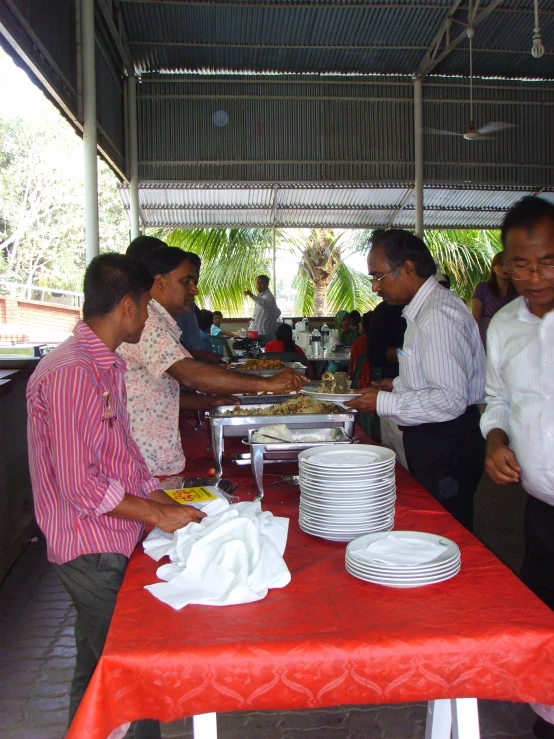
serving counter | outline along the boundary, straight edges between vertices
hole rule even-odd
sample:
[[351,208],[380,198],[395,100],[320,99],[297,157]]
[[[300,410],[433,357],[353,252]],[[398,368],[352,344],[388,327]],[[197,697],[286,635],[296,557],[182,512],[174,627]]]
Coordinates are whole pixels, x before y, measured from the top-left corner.
[[[154,598],[143,586],[156,582],[157,564],[139,548],[133,554],[119,595],[104,652],[68,734],[68,739],[104,739],[119,725],[140,718],[156,718],[166,722],[194,715],[195,739],[216,737],[216,712],[299,709],[350,704],[384,704],[430,700],[428,737],[450,737],[450,721],[454,721],[458,737],[479,737],[476,698],[554,704],[554,614],[398,465],[396,529],[425,531],[448,537],[460,546],[462,571],[450,581],[426,587],[396,590],[356,580],[345,571],[345,545],[307,535],[298,528],[298,487],[285,484],[270,487],[264,500],[263,508],[290,519],[289,536],[284,557],[293,579],[284,589],[270,590],[266,598],[255,603],[226,607],[189,606],[177,612]],[[245,501],[257,494],[249,468],[225,463],[225,476],[241,484],[235,492]],[[204,476],[212,461],[206,438],[201,458],[187,460],[187,474]],[[361,443],[369,440],[357,433]]]

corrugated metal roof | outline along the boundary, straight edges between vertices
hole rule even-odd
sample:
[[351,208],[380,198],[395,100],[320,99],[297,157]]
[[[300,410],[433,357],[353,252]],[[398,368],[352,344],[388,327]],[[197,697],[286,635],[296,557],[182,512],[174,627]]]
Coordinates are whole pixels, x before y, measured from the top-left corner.
[[[412,74],[450,11],[451,0],[392,2],[370,2],[366,0],[286,0],[261,1],[243,0],[201,0],[176,2],[155,0],[119,0],[137,72],[147,74],[162,71],[292,72]],[[541,0],[541,28],[547,55],[536,61],[530,54],[534,22],[532,0],[505,0],[476,29],[474,67],[475,75],[553,77],[552,53],[554,45],[554,5],[551,0]],[[434,69],[433,73],[467,74],[469,62],[464,42]],[[453,17],[457,21],[467,22],[467,2],[463,2]],[[456,22],[451,31],[453,38],[464,29]],[[488,3],[482,2],[478,12],[486,10]]]
[[[415,227],[415,199],[412,185],[392,187],[322,185],[318,187],[283,185],[272,188],[247,184],[224,186],[208,186],[204,184],[176,183],[147,183],[139,186],[140,210],[143,227],[204,227],[271,226],[275,220],[275,225],[281,227],[304,227],[331,226],[339,228],[369,228],[383,226]],[[424,222],[426,228],[495,228],[499,226],[506,211],[522,197],[538,192],[525,188],[510,190],[505,189],[428,187],[424,192],[425,215]],[[129,213],[129,190],[123,186],[119,192],[125,208]],[[554,200],[554,186],[544,195]]]

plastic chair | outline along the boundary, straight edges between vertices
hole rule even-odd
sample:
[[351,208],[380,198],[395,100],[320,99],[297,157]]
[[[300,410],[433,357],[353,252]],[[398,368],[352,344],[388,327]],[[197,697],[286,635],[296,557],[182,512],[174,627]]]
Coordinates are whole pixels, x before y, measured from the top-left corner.
[[210,336],[210,338],[214,352],[223,356],[225,352],[230,359],[235,359],[235,355],[233,353],[231,349],[228,341],[226,337],[220,336]]

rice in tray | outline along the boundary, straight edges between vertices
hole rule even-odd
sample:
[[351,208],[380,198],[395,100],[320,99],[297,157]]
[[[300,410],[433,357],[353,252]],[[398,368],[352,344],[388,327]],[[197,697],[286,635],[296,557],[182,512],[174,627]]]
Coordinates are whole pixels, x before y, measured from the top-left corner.
[[273,406],[266,406],[258,408],[246,408],[240,405],[236,406],[232,409],[216,415],[229,416],[272,416],[302,414],[324,414],[342,412],[340,408],[331,403],[323,402],[303,395],[299,395]]

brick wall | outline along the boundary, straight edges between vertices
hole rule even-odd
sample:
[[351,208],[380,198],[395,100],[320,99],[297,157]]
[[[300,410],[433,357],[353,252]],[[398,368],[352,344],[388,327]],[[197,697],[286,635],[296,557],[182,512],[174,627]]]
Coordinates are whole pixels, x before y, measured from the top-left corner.
[[66,333],[70,333],[78,319],[82,317],[81,309],[64,305],[37,301],[16,299],[0,296],[0,323],[14,323],[34,329],[46,328]]

